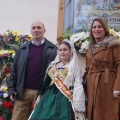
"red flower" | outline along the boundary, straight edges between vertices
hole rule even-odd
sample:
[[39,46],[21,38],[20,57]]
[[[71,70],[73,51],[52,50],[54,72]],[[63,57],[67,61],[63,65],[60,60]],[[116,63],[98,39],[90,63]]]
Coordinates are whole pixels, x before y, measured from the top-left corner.
[[33,106],[31,104],[30,108],[31,112],[33,110]]
[[4,69],[4,73],[7,74],[11,72],[11,68],[9,67],[7,67]]
[[65,39],[62,37],[60,37],[57,39],[58,43],[60,43]]
[[2,105],[4,108],[13,108],[15,106],[10,102],[3,102]]
[[4,41],[1,43],[4,45],[6,45],[6,42]]
[[0,116],[0,120],[3,120],[2,116]]

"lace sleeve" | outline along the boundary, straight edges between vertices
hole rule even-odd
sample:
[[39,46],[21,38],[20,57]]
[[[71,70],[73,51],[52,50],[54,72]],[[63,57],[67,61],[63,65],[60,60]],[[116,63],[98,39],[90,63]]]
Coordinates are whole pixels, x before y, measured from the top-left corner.
[[83,112],[85,112],[85,96],[83,87],[82,82],[83,81],[82,76],[81,70],[79,69],[76,75],[74,84],[73,97],[73,107],[74,111]]

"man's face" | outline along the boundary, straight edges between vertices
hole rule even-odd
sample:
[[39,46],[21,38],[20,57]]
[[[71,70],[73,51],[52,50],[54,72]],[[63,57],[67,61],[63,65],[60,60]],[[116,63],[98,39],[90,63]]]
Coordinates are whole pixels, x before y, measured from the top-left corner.
[[44,34],[46,30],[45,29],[43,23],[42,24],[39,20],[38,22],[34,22],[31,27],[31,33],[33,37],[33,40],[42,40],[44,38]]

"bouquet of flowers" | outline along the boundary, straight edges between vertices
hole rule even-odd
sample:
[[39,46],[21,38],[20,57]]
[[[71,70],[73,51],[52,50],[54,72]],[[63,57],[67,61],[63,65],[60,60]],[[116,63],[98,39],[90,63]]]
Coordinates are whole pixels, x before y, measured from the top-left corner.
[[1,115],[3,120],[10,120],[12,115],[13,108],[14,106],[12,102],[11,103],[8,97],[8,89],[6,85],[6,83],[3,83],[5,84],[1,86],[0,89],[0,115]]
[[74,34],[70,37],[70,42],[71,40],[74,44],[76,49],[80,51],[78,52],[87,52],[89,44],[90,39],[89,36],[89,32],[81,32]]
[[20,36],[19,31],[13,31],[9,30],[3,34],[0,34],[0,116],[2,116],[2,119],[5,120],[11,120],[12,113],[13,109],[14,106],[12,102],[11,103],[8,97],[8,93],[7,89],[6,80],[9,78],[11,70],[11,66],[13,62],[13,59],[15,55],[16,50],[22,45],[27,42],[31,40],[32,39],[32,35],[30,34],[25,34],[21,35]]
[[4,35],[0,34],[0,49],[1,47],[0,54],[0,82],[1,84],[2,80],[6,80],[9,76],[11,70],[11,66],[13,61],[14,55],[15,57],[15,52],[20,46],[29,41],[32,39],[32,35],[30,34],[25,34],[21,35],[20,36],[19,31],[14,31],[8,30],[8,31],[3,34]]
[[6,80],[9,76],[11,71],[11,67],[13,60],[13,59],[15,55],[15,51],[13,50],[0,50],[0,83],[1,85],[2,81],[6,81]]
[[12,114],[12,113],[14,106],[12,102],[6,101],[2,103],[0,107],[0,111],[2,115],[2,119],[5,120],[11,120]]
[[57,40],[59,44],[61,42],[65,39],[67,39],[73,42],[76,50],[79,50],[80,53],[85,52],[87,52],[90,40],[89,33],[90,32],[86,32],[82,31],[83,32],[80,32],[73,34],[70,32],[65,33],[62,37],[61,35]]
[[19,47],[26,42],[32,39],[32,35],[31,34],[27,34],[21,35],[20,36],[19,31],[14,31],[8,30],[8,31],[3,34],[4,35],[0,34],[0,45],[1,49],[13,49],[17,50],[18,48]]
[[[77,51],[78,49],[81,54],[83,53],[87,53],[89,47],[90,41],[90,34],[91,33],[82,31],[74,34],[73,34],[70,32],[65,33],[65,34],[57,39],[59,44],[60,42],[64,41],[63,40],[67,38],[69,40],[73,42],[76,49]],[[110,29],[109,27],[109,31],[111,35],[116,37],[116,38],[120,39],[120,32],[118,32],[113,29]]]

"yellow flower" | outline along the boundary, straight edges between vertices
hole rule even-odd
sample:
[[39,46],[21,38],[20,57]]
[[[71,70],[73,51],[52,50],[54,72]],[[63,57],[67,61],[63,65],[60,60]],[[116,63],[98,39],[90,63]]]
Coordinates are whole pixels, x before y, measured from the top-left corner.
[[7,35],[5,32],[4,34],[5,38]]
[[32,34],[29,34],[29,42],[32,38],[33,40],[33,38]]
[[11,54],[15,54],[15,51],[13,50],[9,50],[8,53]]
[[114,29],[110,29],[109,27],[109,30],[110,34],[114,36],[119,39],[120,39],[120,32],[116,32]]
[[3,88],[4,91],[8,91],[8,88],[6,87]]
[[109,31],[111,35],[115,36],[116,35],[116,31],[114,29],[110,29],[109,27]]
[[0,50],[0,55],[3,55],[5,52],[5,50]]
[[19,31],[11,31],[12,34],[17,35],[19,34]]
[[15,38],[16,43],[17,42],[19,41],[19,37],[17,35]]

